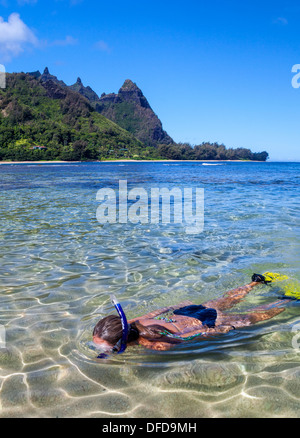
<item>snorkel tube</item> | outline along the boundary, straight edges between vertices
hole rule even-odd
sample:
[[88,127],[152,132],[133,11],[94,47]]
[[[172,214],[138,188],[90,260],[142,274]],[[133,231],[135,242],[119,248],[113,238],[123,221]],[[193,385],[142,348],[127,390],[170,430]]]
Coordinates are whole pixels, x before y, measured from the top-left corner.
[[[118,301],[114,294],[110,296],[112,303],[115,307],[120,317],[122,326],[122,336],[121,338],[115,345],[112,349],[112,352],[115,353],[119,354],[123,353],[126,349],[127,345],[128,331],[128,324],[127,319],[121,305]],[[102,353],[97,356],[97,358],[107,358],[108,354]]]
[[115,307],[120,317],[122,326],[122,336],[121,338],[113,348],[113,351],[117,351],[118,355],[124,352],[127,346],[128,330],[128,324],[127,319],[123,310],[120,303],[118,301],[114,295],[110,296],[112,303]]

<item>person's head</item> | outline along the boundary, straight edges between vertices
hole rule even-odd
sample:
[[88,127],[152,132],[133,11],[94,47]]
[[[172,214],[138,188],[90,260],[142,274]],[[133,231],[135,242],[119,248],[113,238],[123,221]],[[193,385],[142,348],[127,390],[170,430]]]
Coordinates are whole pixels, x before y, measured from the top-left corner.
[[[103,349],[110,352],[122,338],[122,325],[120,317],[115,315],[109,315],[98,322],[94,328],[93,333],[93,341]],[[137,322],[134,322],[128,325],[128,336],[127,343],[129,344],[136,341],[140,338],[144,338],[150,341],[166,341],[169,343],[176,343],[181,342],[178,340],[167,338],[162,332],[164,328],[158,325],[154,325],[146,327]]]
[[[107,350],[112,350],[115,345],[119,342],[122,337],[123,330],[121,320],[119,316],[113,315],[109,315],[98,322],[95,327],[93,331],[93,341],[104,349]],[[138,330],[134,323],[132,324],[128,324],[128,334],[127,343],[129,343],[137,340],[139,336]]]

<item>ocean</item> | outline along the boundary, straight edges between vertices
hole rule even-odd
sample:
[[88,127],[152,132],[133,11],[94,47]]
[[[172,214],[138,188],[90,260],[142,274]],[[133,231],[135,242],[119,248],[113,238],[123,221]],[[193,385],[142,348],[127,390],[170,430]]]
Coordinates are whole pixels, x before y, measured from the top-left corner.
[[[189,300],[197,304],[222,296],[225,291],[249,283],[253,273],[277,272],[288,276],[297,289],[300,279],[299,267],[300,251],[300,163],[270,162],[125,162],[0,164],[1,221],[0,272],[0,387],[1,417],[89,417],[116,418],[175,418],[300,417],[300,305],[298,300],[286,300],[286,310],[273,319],[217,336],[180,344],[167,351],[152,351],[139,346],[129,348],[121,355],[113,355],[104,360],[99,359],[91,341],[93,327],[100,318],[116,312],[110,301],[111,293],[118,298],[129,319],[159,308]],[[99,194],[103,188],[119,199],[120,181],[126,181],[130,193],[150,194],[152,189],[175,189],[184,195],[184,189],[200,190],[204,200],[198,207],[202,217],[201,226],[189,233],[184,222],[174,221],[175,201],[170,201],[170,220],[163,222],[160,212],[154,221],[147,215],[141,221],[138,214],[151,206],[151,198],[128,201],[128,208],[140,205],[140,210],[121,221],[117,203],[106,204],[116,213],[112,220],[105,223],[99,220]],[[230,312],[245,313],[251,308],[273,302],[284,295],[284,283],[271,286],[260,285]]]

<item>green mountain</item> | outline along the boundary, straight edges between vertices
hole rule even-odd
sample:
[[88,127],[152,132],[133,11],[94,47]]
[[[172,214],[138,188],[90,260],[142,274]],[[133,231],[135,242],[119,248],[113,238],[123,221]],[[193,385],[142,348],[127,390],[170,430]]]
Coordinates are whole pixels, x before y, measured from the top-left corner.
[[46,67],[42,75],[38,72],[31,73],[44,82],[50,80],[80,94],[87,99],[95,110],[104,116],[132,134],[144,144],[150,146],[156,146],[161,143],[164,144],[170,144],[174,143],[171,137],[164,131],[160,120],[151,108],[149,103],[137,85],[127,78],[117,94],[113,93],[107,94],[103,93],[100,98],[97,94],[91,87],[83,85],[81,78],[78,78],[75,84],[68,86],[62,81],[58,80],[56,76],[51,75]]
[[150,106],[147,100],[140,89],[131,80],[127,79],[117,94],[113,93],[108,94],[102,93],[100,98],[89,86],[85,87],[79,77],[76,83],[69,88],[80,93],[83,96],[87,98],[95,110],[113,121],[132,134],[146,145],[149,145],[157,148],[158,155],[163,158],[179,160],[235,160],[266,161],[268,157],[267,151],[259,152],[253,152],[249,149],[241,147],[237,148],[226,148],[223,144],[204,142],[198,145],[192,146],[186,143],[182,143],[176,144],[168,134],[163,130],[161,122]]
[[250,149],[240,148],[227,148],[222,144],[208,142],[193,146],[186,143],[176,144],[168,134],[163,130],[161,122],[151,108],[147,100],[135,83],[127,79],[117,94],[103,94],[99,97],[89,86],[85,87],[79,77],[74,85],[69,86],[50,73],[47,66],[42,74],[38,71],[30,73],[15,73],[7,74],[6,89],[0,89],[0,160],[94,160],[123,158],[146,159],[203,160],[250,160],[267,161],[268,155],[267,151],[253,153]]
[[103,93],[96,105],[96,110],[103,115],[131,133],[146,145],[155,146],[159,144],[171,144],[175,142],[172,139],[163,129],[161,122],[150,106],[147,100],[140,89],[131,80],[127,79],[116,95],[115,93],[107,94]]
[[42,75],[38,71],[31,74],[19,73],[7,74],[6,88],[0,90],[0,160],[32,160],[47,159],[74,160],[95,160],[124,157],[133,158],[158,158],[158,152],[153,148],[148,148],[130,133],[98,113],[88,100],[78,92],[74,91],[49,73],[47,68]]

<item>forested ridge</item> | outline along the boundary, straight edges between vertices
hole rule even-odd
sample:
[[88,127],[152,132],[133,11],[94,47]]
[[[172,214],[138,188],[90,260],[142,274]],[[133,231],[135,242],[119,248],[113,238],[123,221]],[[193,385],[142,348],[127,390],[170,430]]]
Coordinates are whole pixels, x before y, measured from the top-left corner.
[[[268,157],[268,152],[253,153],[250,149],[240,148],[228,148],[221,144],[208,142],[193,146],[187,143],[175,143],[172,139],[162,128],[162,124],[137,86],[127,79],[117,95],[113,94],[99,96],[89,87],[84,87],[80,79],[72,87],[52,76],[46,68],[42,76],[39,72],[31,73],[15,73],[7,74],[5,89],[0,89],[0,160],[24,161],[31,160],[61,160],[72,161],[117,159],[121,158],[136,159],[211,160],[252,160],[265,161]],[[124,119],[124,123],[119,122]]]

